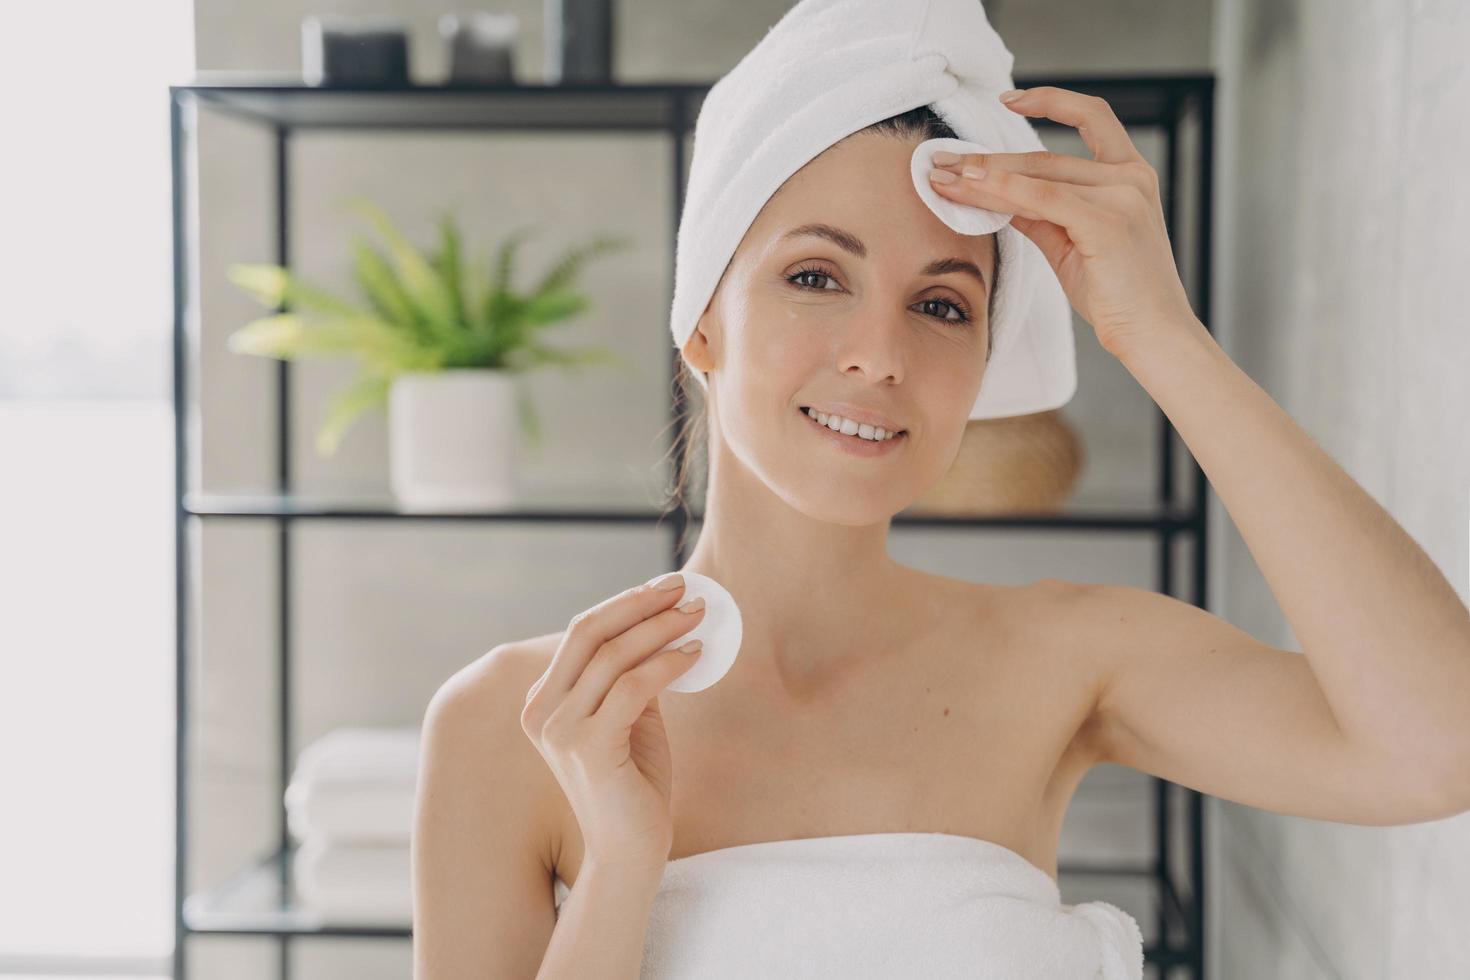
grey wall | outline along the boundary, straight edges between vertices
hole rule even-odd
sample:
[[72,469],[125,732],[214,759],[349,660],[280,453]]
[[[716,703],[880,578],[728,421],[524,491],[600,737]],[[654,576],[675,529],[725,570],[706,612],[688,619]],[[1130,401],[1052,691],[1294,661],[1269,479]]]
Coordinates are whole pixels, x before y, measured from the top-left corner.
[[[1217,63],[1224,80],[1220,136],[1219,319],[1227,326],[1235,359],[1405,527],[1465,599],[1467,592],[1467,488],[1470,484],[1470,342],[1462,290],[1470,200],[1463,178],[1470,139],[1469,9],[1460,3],[1377,0],[1356,4],[1291,0],[1245,0],[1218,5]],[[1404,827],[1362,827],[1279,816],[1227,803],[1218,808],[1222,855],[1217,876],[1225,934],[1217,943],[1225,976],[1470,977],[1470,817]],[[1223,525],[1221,588],[1224,616],[1268,642],[1300,649],[1238,535]]]
[[[1384,0],[1367,9],[1268,3],[1007,1],[987,6],[1016,58],[1016,73],[1220,69],[1222,73],[1215,325],[1228,350],[1398,517],[1465,591],[1466,461],[1464,388],[1451,388],[1452,368],[1466,366],[1465,331],[1438,279],[1464,254],[1448,236],[1465,226],[1465,193],[1450,180],[1466,148],[1444,119],[1467,99],[1465,73],[1451,70],[1468,37],[1463,13],[1424,3],[1417,20]],[[638,367],[634,372],[537,377],[532,386],[548,437],[546,452],[521,464],[529,483],[550,494],[639,503],[657,491],[664,436],[671,256],[668,153],[658,137],[299,134],[293,146],[293,264],[317,283],[348,289],[347,234],[358,227],[334,208],[336,196],[359,193],[379,201],[411,236],[426,241],[439,207],[454,207],[474,249],[531,220],[543,228],[522,252],[526,276],[597,229],[634,237],[636,248],[593,262],[583,280],[598,306],[561,329],[560,343],[616,345]],[[577,611],[666,567],[666,531],[328,523],[296,528],[297,748],[339,724],[416,724],[439,682],[498,642],[559,628]],[[1467,910],[1466,884],[1451,882],[1448,869],[1470,867],[1465,827],[1351,828],[1211,804],[1213,976],[1438,976],[1470,973],[1465,945],[1449,968],[1451,909]],[[194,887],[216,883],[273,839],[274,530],[268,523],[208,523],[199,543],[202,621],[195,665]],[[205,490],[250,492],[271,485],[274,363],[228,353],[226,335],[261,311],[223,279],[229,262],[271,260],[270,142],[262,131],[204,112],[200,127],[201,480]],[[895,531],[892,550],[901,560],[959,578],[1020,582],[1047,575],[1154,587],[1152,546],[1145,537]],[[624,81],[712,79],[730,67],[789,6],[787,0],[640,2],[619,4],[617,74]],[[1077,321],[1080,391],[1064,412],[1087,444],[1080,498],[1105,506],[1143,501],[1153,488],[1153,402]],[[413,3],[197,2],[195,11],[200,68],[291,71],[299,66],[299,19],[310,12],[398,12],[412,21],[414,76],[432,82],[445,71],[433,13]],[[386,490],[387,456],[382,416],[362,420],[330,460],[310,448],[327,397],[351,376],[344,364],[297,367],[294,468],[304,489],[324,493]],[[1141,859],[1147,852],[1148,800],[1125,771],[1103,766],[1088,779],[1063,834],[1062,859],[1088,850]],[[1267,642],[1294,645],[1268,591],[1216,502],[1214,608]],[[406,943],[298,942],[299,976],[407,977],[411,969]],[[274,963],[269,943],[208,938],[190,947],[197,977],[258,977]],[[518,77],[541,79],[540,5],[498,4],[522,16]],[[1052,149],[1085,155],[1081,141],[1047,132]],[[1157,134],[1135,133],[1140,149],[1161,163]]]

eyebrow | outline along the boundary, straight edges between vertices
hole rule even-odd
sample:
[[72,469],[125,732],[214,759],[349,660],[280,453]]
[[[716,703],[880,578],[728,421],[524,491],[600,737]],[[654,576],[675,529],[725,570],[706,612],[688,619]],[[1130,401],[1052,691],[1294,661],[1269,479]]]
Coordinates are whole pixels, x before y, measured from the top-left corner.
[[[782,241],[800,237],[817,237],[830,241],[846,251],[860,258],[866,258],[868,253],[865,244],[852,233],[828,224],[818,222],[805,224],[790,230],[782,236]],[[988,293],[989,283],[980,268],[969,260],[957,257],[950,257],[932,261],[920,271],[925,275],[941,275],[949,273],[960,273],[967,274],[978,280]]]

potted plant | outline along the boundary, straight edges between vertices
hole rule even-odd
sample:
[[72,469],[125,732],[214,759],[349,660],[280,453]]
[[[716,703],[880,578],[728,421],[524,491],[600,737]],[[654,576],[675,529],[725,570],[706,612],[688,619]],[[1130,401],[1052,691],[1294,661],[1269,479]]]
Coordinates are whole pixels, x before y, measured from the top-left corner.
[[572,286],[581,265],[591,256],[626,244],[603,236],[565,253],[530,292],[522,294],[511,288],[516,249],[530,230],[519,228],[501,241],[487,280],[477,263],[462,263],[459,230],[448,212],[440,218],[438,250],[427,256],[416,250],[375,204],[357,197],[346,204],[372,224],[387,244],[387,257],[363,237],[354,238],[354,278],[367,304],[354,303],[312,286],[280,265],[237,263],[228,270],[229,279],[276,313],[244,325],[227,339],[230,351],[282,359],[355,356],[361,368],[355,381],[334,396],[316,440],[318,453],[332,455],[352,422],[365,410],[387,405],[392,490],[402,505],[415,509],[496,506],[515,499],[513,467],[518,427],[533,447],[541,443],[540,423],[519,375],[544,365],[569,369],[596,363],[628,363],[604,347],[569,350],[544,345],[539,333],[586,310],[589,300]]

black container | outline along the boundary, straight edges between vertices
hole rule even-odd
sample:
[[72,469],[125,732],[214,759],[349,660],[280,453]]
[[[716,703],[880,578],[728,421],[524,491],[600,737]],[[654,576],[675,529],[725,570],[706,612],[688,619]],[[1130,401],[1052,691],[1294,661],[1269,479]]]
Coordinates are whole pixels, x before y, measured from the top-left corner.
[[450,66],[446,84],[468,86],[514,82],[514,42],[519,29],[517,15],[480,12],[464,14],[445,14],[440,18],[439,29],[448,46]]
[[613,0],[545,0],[546,76],[547,83],[610,83],[612,78]]
[[356,15],[313,15],[302,19],[302,57],[304,82],[312,86],[365,86],[400,87],[409,85],[407,38],[407,23],[403,18]]

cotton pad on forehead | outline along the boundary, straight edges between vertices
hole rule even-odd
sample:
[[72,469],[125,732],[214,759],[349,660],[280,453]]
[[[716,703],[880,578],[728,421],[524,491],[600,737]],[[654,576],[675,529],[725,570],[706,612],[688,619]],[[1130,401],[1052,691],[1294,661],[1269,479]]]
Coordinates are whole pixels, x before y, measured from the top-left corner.
[[659,653],[680,646],[691,639],[703,640],[703,647],[696,656],[696,662],[666,686],[666,690],[690,693],[705,689],[719,681],[731,668],[739,651],[743,634],[741,617],[738,607],[729,592],[715,580],[699,573],[680,571],[685,584],[681,603],[697,597],[704,598],[706,605],[702,617],[695,626],[660,649]]
[[998,152],[976,141],[942,137],[927,140],[917,145],[911,155],[910,165],[912,182],[921,199],[951,229],[962,234],[975,236],[991,234],[1008,225],[1012,216],[1006,213],[965,204],[946,198],[934,189],[928,175],[934,167],[933,156],[936,151],[942,150],[962,155]]

